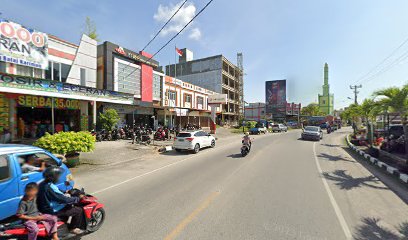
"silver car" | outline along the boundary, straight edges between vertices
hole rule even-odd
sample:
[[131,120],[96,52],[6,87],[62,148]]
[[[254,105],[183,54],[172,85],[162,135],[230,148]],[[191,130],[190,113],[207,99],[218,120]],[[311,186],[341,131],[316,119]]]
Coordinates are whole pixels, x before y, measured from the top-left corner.
[[272,131],[275,132],[283,132],[281,131],[287,132],[288,129],[287,126],[286,126],[283,124],[274,124],[272,127]]
[[323,137],[323,133],[320,127],[316,126],[306,126],[303,130],[302,135],[301,133],[301,138],[304,140],[311,140],[320,141]]

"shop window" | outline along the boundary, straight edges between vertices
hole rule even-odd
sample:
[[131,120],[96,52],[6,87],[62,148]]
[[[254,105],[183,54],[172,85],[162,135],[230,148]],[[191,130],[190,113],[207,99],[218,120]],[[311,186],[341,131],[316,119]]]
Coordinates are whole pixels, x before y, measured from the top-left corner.
[[49,60],[48,67],[45,71],[45,78],[50,80],[54,79],[52,77],[52,70],[53,68],[51,60],[50,62]]
[[60,63],[54,62],[53,63],[53,76],[52,80],[60,81]]
[[6,180],[10,177],[10,169],[7,157],[5,155],[1,155],[0,158],[0,182]]
[[2,72],[6,73],[6,63],[4,62],[0,62],[0,72]]
[[197,97],[197,108],[202,109],[204,108],[203,103],[204,103],[204,99],[201,97]]
[[86,69],[84,68],[80,68],[80,85],[82,86],[86,86]]
[[160,79],[161,79],[160,75],[156,74],[153,74],[153,98],[156,99],[160,99],[161,97],[161,88]]
[[61,69],[60,71],[61,75],[61,80],[62,82],[66,82],[67,79],[71,68],[71,66],[66,64],[61,63],[60,65]]
[[141,95],[141,73],[140,66],[123,60],[116,57],[115,58],[114,62],[115,66],[114,77],[115,75],[114,84],[114,91],[116,91],[133,94],[139,96]]
[[33,77],[38,78],[42,78],[43,76],[42,71],[43,73],[42,69],[37,68],[33,68]]

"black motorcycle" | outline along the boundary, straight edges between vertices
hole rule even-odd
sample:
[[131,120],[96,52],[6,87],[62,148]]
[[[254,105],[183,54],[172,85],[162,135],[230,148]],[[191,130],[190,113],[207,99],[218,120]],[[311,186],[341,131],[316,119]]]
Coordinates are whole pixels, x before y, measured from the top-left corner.
[[241,148],[241,153],[242,157],[245,157],[250,151],[250,145],[246,144],[243,144]]

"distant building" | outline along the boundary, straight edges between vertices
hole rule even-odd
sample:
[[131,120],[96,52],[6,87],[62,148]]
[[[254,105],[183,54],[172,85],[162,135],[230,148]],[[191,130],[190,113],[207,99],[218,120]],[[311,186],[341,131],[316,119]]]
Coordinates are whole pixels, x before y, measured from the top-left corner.
[[175,77],[185,82],[222,94],[227,94],[228,98],[227,104],[223,104],[222,107],[221,113],[217,115],[217,122],[222,123],[237,124],[239,119],[243,114],[243,93],[242,89],[243,79],[242,81],[243,72],[240,68],[227,59],[222,55],[218,55],[200,59],[193,60],[193,53],[187,49],[181,49],[183,55],[179,57],[179,63],[175,64],[166,65],[166,75]]
[[266,111],[266,105],[265,103],[257,102],[255,103],[247,103],[249,104],[245,106],[244,115],[245,120],[249,120],[258,121],[262,119],[266,119],[267,118]]
[[319,102],[319,107],[320,111],[328,115],[332,115],[333,114],[334,106],[334,94],[330,93],[330,88],[328,80],[328,71],[329,73],[328,65],[329,64],[325,63],[324,68],[324,83],[322,87],[323,89],[323,94],[319,94],[318,96]]

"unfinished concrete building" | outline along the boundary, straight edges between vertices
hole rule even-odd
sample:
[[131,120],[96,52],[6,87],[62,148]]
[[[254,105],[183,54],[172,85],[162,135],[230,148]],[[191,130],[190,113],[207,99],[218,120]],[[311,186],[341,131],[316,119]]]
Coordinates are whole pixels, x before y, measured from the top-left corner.
[[[218,93],[228,94],[228,102],[222,106],[222,111],[217,120],[218,124],[225,124],[236,125],[239,119],[243,117],[243,71],[237,66],[222,55],[218,55],[194,60],[192,57],[192,52],[187,49],[182,49],[183,55],[179,57],[179,63],[166,66],[166,75],[170,76],[174,76],[182,80]],[[240,57],[242,61],[242,53]]]

